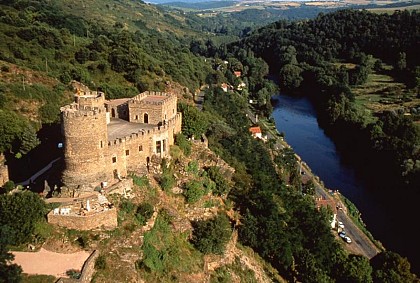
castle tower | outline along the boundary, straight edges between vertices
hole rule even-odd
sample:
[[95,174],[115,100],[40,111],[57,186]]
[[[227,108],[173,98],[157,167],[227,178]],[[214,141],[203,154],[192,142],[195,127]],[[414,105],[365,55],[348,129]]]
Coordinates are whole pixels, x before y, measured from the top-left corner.
[[128,103],[129,113],[129,121],[132,122],[143,123],[155,125],[163,125],[173,118],[177,115],[177,96],[165,93],[147,91],[135,97]]
[[81,185],[94,187],[103,181],[108,181],[112,179],[112,170],[108,167],[107,156],[108,140],[106,110],[104,106],[105,98],[104,94],[100,92],[78,92],[75,96],[75,102],[71,104],[61,108],[62,132],[64,139],[64,149],[65,167],[62,176],[62,180],[65,185],[70,188],[76,188]]

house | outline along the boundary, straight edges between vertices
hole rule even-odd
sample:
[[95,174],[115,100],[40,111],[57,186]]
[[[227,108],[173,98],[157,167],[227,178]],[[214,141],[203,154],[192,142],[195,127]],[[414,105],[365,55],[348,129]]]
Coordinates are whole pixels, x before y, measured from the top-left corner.
[[228,91],[228,87],[229,87],[227,83],[223,83],[222,82],[221,87],[225,93],[226,92]]
[[252,126],[254,127],[250,127],[249,130],[254,138],[258,138],[260,139],[264,138],[262,136],[262,132],[260,127],[258,126]]
[[241,71],[234,71],[234,75],[237,77],[241,77]]
[[243,90],[246,86],[247,85],[243,82],[240,82],[237,87],[237,90]]

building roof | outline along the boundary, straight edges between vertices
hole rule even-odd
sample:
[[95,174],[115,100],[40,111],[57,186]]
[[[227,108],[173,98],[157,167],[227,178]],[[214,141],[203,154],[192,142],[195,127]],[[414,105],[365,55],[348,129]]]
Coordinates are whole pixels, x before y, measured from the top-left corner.
[[121,98],[119,99],[115,99],[106,101],[105,103],[112,106],[116,106],[121,105],[128,102],[131,98]]
[[234,74],[236,77],[240,77],[241,75],[241,71],[235,71]]
[[149,95],[145,97],[142,101],[147,102],[159,102],[163,101],[168,98],[167,96],[155,95]]
[[318,209],[321,207],[330,207],[335,215],[337,212],[336,204],[335,204],[334,200],[330,199],[317,198],[316,201],[316,205]]
[[253,135],[257,134],[262,133],[261,128],[258,126],[253,126],[255,127],[250,127],[249,130]]

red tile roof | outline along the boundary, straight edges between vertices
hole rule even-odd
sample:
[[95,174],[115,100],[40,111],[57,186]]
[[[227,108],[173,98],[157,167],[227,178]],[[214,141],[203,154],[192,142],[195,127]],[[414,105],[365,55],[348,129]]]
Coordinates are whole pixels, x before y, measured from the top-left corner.
[[262,133],[261,128],[258,126],[253,127],[249,128],[249,131],[253,134]]

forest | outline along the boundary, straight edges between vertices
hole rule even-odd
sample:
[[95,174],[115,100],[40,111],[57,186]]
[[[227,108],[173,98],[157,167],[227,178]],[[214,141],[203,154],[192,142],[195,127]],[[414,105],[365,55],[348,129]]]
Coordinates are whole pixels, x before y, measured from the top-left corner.
[[[277,153],[268,145],[252,138],[248,131],[250,123],[246,115],[250,99],[259,116],[269,118],[272,110],[271,96],[279,90],[294,95],[308,95],[317,106],[321,122],[327,131],[338,140],[341,147],[352,146],[356,153],[353,158],[356,165],[380,159],[389,180],[410,188],[419,188],[420,162],[418,114],[406,115],[397,111],[371,113],[361,112],[354,104],[356,98],[351,87],[363,84],[372,70],[389,74],[406,85],[405,98],[415,100],[419,94],[418,40],[420,19],[416,12],[396,12],[390,15],[351,10],[322,14],[311,20],[296,21],[282,20],[254,30],[241,26],[241,18],[226,24],[226,30],[215,30],[219,19],[209,23],[197,17],[186,15],[182,20],[179,12],[137,3],[145,18],[129,21],[120,17],[114,22],[79,16],[50,1],[24,1],[2,0],[0,6],[0,151],[19,159],[39,144],[36,134],[43,125],[59,123],[59,107],[71,100],[68,82],[76,79],[92,88],[104,91],[108,98],[130,97],[144,90],[163,91],[176,84],[184,101],[192,101],[193,94],[206,84],[205,97],[202,113],[187,103],[179,103],[179,109],[183,114],[183,134],[177,141],[179,147],[188,149],[188,137],[206,134],[211,149],[235,169],[233,184],[228,186],[218,172],[206,171],[215,184],[214,194],[227,196],[241,216],[241,224],[238,228],[239,243],[252,249],[290,282],[420,282],[411,271],[409,261],[393,251],[383,251],[370,260],[360,255],[348,254],[332,235],[329,222],[333,213],[328,209],[317,210],[312,193],[302,194],[295,158],[287,150]],[[25,243],[40,235],[39,226],[46,209],[30,192],[20,195],[0,194],[0,211],[7,216],[0,221],[0,277],[9,282],[19,282],[20,268],[10,264],[10,247]],[[226,238],[229,225],[223,216],[213,222],[194,223],[196,233],[192,240],[195,250],[203,253],[222,252],[217,244],[215,248],[202,239]],[[138,265],[162,270],[163,265],[154,265],[163,254],[156,250],[156,239],[149,234],[145,248],[153,256]],[[135,4],[122,1],[105,1],[98,6],[110,13]],[[190,203],[201,197],[194,183],[184,193]],[[162,189],[174,182],[172,172],[164,172],[160,182]],[[161,29],[148,25],[153,17],[160,19]],[[233,87],[228,95],[219,87],[223,82]],[[152,210],[139,207],[139,221]],[[169,230],[168,218],[163,217],[159,225]],[[134,209],[125,203],[124,212],[131,213]],[[216,231],[219,222],[224,231]],[[241,79],[234,74],[240,70]],[[210,234],[208,230],[222,233]]]
[[[374,14],[364,11],[343,10],[330,14],[321,14],[315,19],[301,23],[280,21],[257,30],[239,42],[229,45],[228,50],[240,56],[245,50],[249,50],[257,57],[263,58],[269,65],[270,73],[279,80],[280,91],[296,95],[303,94],[311,98],[318,110],[320,123],[336,142],[338,147],[345,153],[350,153],[349,158],[356,164],[377,169],[381,173],[381,182],[391,188],[395,186],[418,189],[420,184],[419,117],[417,110],[419,103],[419,59],[416,52],[418,48],[419,16],[416,12],[398,11],[391,15],[385,14]],[[394,94],[401,100],[413,103],[408,107],[396,104],[394,108],[388,111],[365,111],[358,106],[352,88],[365,84],[369,74],[375,71],[380,74],[388,74],[405,85],[405,89]],[[385,69],[385,63],[393,67]]]

